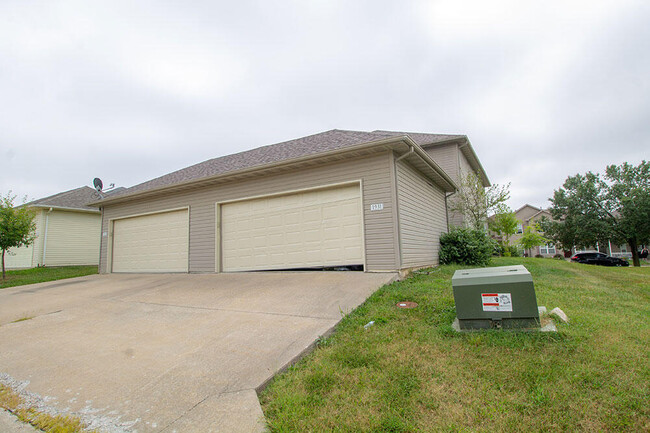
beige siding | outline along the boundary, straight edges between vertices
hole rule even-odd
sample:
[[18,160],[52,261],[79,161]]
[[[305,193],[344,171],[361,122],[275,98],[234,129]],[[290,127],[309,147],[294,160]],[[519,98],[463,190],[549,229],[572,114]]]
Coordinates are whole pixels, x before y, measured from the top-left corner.
[[[187,206],[190,208],[190,272],[215,272],[215,203],[244,198],[358,180],[362,181],[363,195],[366,260],[368,270],[393,270],[398,267],[395,244],[393,237],[395,223],[393,219],[393,202],[391,198],[392,179],[390,175],[390,167],[392,163],[392,153],[387,152],[362,158],[353,158],[340,162],[306,168],[289,172],[242,180],[211,186],[203,186],[178,192],[164,193],[159,196],[144,198],[130,202],[106,206],[104,210],[104,217],[102,231],[108,234],[102,238],[100,270],[106,273],[106,256],[109,239],[108,221],[112,219],[137,214]],[[384,207],[382,211],[370,211],[369,206],[374,203],[383,203]]]
[[438,264],[439,239],[440,234],[447,231],[446,222],[444,192],[435,186],[418,171],[400,160],[397,164],[398,210],[399,215],[400,247],[402,258],[402,267],[414,267]]
[[11,269],[28,268],[32,267],[34,250],[32,245],[17,248],[13,248],[6,251],[4,259],[6,269]]
[[35,218],[35,222],[36,226],[35,231],[36,238],[32,244],[28,246],[10,250],[9,251],[16,255],[10,255],[8,252],[5,256],[5,264],[6,268],[10,269],[27,268],[34,267],[38,264],[39,252],[39,247],[41,243],[40,235],[42,230],[42,211],[37,211]]
[[[100,214],[94,213],[75,212],[69,211],[53,210],[47,217],[47,242],[45,246],[44,256],[42,260],[46,266],[87,265],[99,264],[99,253],[101,218]],[[45,236],[45,227],[41,234]]]
[[452,179],[455,183],[460,184],[459,173],[459,156],[460,152],[457,144],[455,142],[450,144],[426,147],[425,150],[429,155]]
[[458,153],[460,178],[459,177],[458,183],[460,183],[460,179],[473,171],[473,170],[469,162],[463,153],[459,151]]

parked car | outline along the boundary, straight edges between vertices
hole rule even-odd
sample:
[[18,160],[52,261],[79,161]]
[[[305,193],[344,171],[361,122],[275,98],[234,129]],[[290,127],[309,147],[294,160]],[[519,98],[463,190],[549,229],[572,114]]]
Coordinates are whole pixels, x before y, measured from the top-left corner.
[[609,256],[603,253],[597,252],[586,252],[582,253],[577,253],[571,257],[571,261],[579,263],[588,264],[607,266],[629,266],[629,263],[625,260],[618,258]]

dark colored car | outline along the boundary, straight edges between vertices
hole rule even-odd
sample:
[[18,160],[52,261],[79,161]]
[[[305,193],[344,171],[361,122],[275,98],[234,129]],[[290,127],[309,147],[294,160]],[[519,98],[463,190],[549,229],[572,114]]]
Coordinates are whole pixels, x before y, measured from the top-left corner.
[[588,264],[607,266],[629,266],[629,263],[625,260],[618,258],[609,256],[605,254],[598,252],[586,252],[582,253],[577,253],[571,257],[571,261],[579,263]]

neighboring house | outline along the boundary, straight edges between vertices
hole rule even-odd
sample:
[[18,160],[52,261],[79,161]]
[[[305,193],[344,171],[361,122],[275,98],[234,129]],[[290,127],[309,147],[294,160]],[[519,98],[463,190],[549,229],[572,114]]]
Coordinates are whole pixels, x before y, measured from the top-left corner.
[[36,237],[34,243],[29,246],[11,250],[5,256],[5,264],[7,268],[27,268],[43,266],[89,265],[98,264],[101,228],[101,214],[97,208],[87,206],[88,203],[97,200],[96,190],[86,186],[75,189],[23,204],[35,211]]
[[[431,265],[438,262],[439,235],[447,230],[446,196],[456,191],[456,183],[418,142],[424,142],[414,134],[377,131],[371,132],[333,130],[206,161],[140,184],[96,202],[103,214],[100,262],[100,272],[221,272],[302,268],[355,267],[368,271],[387,271]],[[449,141],[450,136],[422,134],[430,146]]]
[[[553,218],[548,210],[526,204],[520,208],[515,212],[515,216],[522,223],[517,227],[517,232],[511,239],[512,244],[516,243],[520,238],[525,228],[539,222],[545,217],[549,220]],[[590,251],[597,251],[606,253],[613,256],[624,257],[631,257],[631,252],[628,251],[629,247],[625,245],[615,245],[608,241],[607,245],[598,245],[586,248],[577,248],[572,245],[571,253]],[[550,243],[546,245],[535,247],[525,252],[531,257],[539,255],[546,257],[552,257],[556,254],[564,254],[563,248]]]
[[[516,219],[520,221],[516,233],[512,236],[510,240],[513,245],[518,243],[527,227],[533,226],[544,218],[551,219],[551,215],[547,210],[526,204],[514,212]],[[534,257],[540,255],[544,257],[552,257],[556,254],[563,252],[557,248],[551,243],[546,245],[534,247],[523,252],[530,257]]]
[[[449,135],[418,133],[385,131],[374,131],[383,134],[389,134],[394,136],[407,135],[423,148],[427,153],[451,178],[460,188],[464,176],[473,171],[481,180],[484,187],[488,187],[491,185],[489,179],[478,158],[467,136],[463,135]],[[448,211],[448,226],[466,226],[465,217],[458,212]],[[448,201],[454,201],[454,195],[448,193]]]

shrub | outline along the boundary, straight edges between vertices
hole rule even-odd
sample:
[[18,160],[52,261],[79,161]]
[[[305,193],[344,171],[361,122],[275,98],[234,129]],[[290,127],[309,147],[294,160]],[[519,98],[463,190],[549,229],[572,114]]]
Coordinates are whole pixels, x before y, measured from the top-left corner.
[[522,253],[516,245],[509,245],[508,248],[509,256],[512,257],[521,257],[522,255]]
[[454,228],[448,233],[443,234],[440,239],[440,264],[450,264],[454,263],[466,265],[479,266],[485,266],[489,264],[491,256],[495,248],[494,241],[490,239],[485,231],[466,228]]
[[563,258],[565,258],[563,254],[559,254],[559,253],[553,256],[554,259],[563,260],[565,259]]
[[540,254],[537,254],[533,257],[538,258],[543,258],[544,256]]

